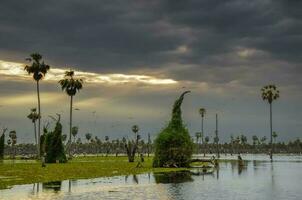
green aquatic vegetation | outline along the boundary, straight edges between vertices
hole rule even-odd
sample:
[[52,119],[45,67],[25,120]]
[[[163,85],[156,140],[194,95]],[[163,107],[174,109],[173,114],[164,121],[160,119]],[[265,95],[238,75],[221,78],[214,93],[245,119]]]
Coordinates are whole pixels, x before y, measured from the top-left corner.
[[71,179],[79,179],[103,177],[108,177],[112,176],[136,174],[151,172],[165,172],[183,170],[185,168],[152,168],[152,157],[146,158],[144,163],[142,163],[142,167],[136,168],[137,163],[139,158],[137,157],[135,162],[129,163],[127,156],[119,157],[112,156],[104,157],[88,157],[80,157],[72,159],[69,163],[56,163],[46,164],[46,167],[41,167],[41,163],[37,161],[35,162],[14,163],[13,161],[9,163],[0,163],[0,189],[7,188],[19,184],[27,184],[39,182],[47,182],[64,180]]
[[181,113],[181,107],[185,94],[189,93],[189,91],[185,91],[187,92],[182,93],[180,97],[175,101],[172,112],[172,117],[167,127],[166,127],[160,132],[155,141],[155,154],[153,162],[153,167],[189,167],[190,162],[193,150],[193,143],[190,136],[187,128],[183,124]]

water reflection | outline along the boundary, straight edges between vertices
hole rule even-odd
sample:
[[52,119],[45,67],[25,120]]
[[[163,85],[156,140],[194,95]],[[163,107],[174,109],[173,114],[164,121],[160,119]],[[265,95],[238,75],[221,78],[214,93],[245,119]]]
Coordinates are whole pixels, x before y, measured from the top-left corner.
[[168,184],[169,183],[177,183],[192,182],[193,180],[191,176],[192,174],[192,172],[188,171],[179,171],[181,172],[177,172],[161,173],[154,173],[155,182],[158,183]]
[[61,190],[62,182],[63,181],[52,181],[54,182],[50,182],[42,183],[42,186],[43,190],[52,190],[54,192],[59,192]]

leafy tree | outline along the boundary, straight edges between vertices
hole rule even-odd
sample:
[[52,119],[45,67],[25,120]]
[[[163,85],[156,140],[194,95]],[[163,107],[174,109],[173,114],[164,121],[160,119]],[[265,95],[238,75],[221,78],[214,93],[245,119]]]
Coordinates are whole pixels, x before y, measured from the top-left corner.
[[179,98],[175,101],[172,112],[172,117],[169,123],[158,135],[155,141],[155,154],[153,162],[154,167],[172,166],[183,167],[188,167],[190,163],[193,150],[193,143],[190,136],[188,131],[183,124],[181,113],[181,105],[184,99],[184,95],[191,91],[187,91],[182,93]]
[[37,91],[38,105],[38,116],[39,114],[38,121],[38,157],[40,157],[40,146],[41,126],[41,114],[40,95],[39,82],[43,79],[49,70],[50,68],[51,67],[43,62],[45,61],[41,61],[43,56],[37,53],[34,53],[30,55],[30,58],[26,58],[27,61],[31,62],[31,65],[26,65],[24,69],[24,70],[28,72],[28,74],[33,74],[33,78],[36,82]]
[[46,137],[45,138],[45,145],[46,157],[45,159],[46,163],[57,163],[55,162],[63,163],[67,162],[66,155],[65,156],[64,146],[62,140],[62,125],[60,122],[60,116],[58,120],[56,123],[56,125],[53,132],[47,133]]
[[38,148],[39,148],[37,139],[36,122],[38,120],[39,116],[38,112],[37,114],[37,110],[36,108],[32,108],[30,111],[30,114],[26,117],[31,120],[34,126],[34,132],[35,142],[37,146],[37,152],[39,152]]
[[262,94],[261,93],[262,97],[263,100],[268,102],[270,106],[270,143],[271,147],[270,154],[270,158],[272,161],[273,157],[273,136],[272,119],[272,105],[273,101],[277,100],[280,96],[279,93],[280,93],[276,86],[274,85],[266,85],[268,86],[264,86],[261,90]]
[[[83,81],[82,79],[75,79],[74,76],[74,71],[70,70],[72,71],[66,71],[65,74],[65,79],[60,80],[59,83],[60,84],[63,91],[66,91],[67,95],[70,96],[70,129],[69,140],[68,142],[70,146],[71,144],[72,126],[72,116],[73,102],[73,98],[77,92],[81,89],[82,89]],[[72,149],[70,147],[69,149],[69,155],[71,154],[70,150]]]

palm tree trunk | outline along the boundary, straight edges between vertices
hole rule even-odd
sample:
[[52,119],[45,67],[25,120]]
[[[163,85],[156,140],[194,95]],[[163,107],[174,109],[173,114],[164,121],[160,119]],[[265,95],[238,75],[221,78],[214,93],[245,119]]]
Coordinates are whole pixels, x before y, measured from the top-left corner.
[[40,100],[40,96],[39,85],[39,81],[37,81],[37,89],[38,105],[38,116],[39,114],[38,121],[38,136],[37,140],[38,140],[37,144],[38,148],[38,160],[40,157],[40,137],[41,121],[41,113]]
[[70,128],[69,143],[69,154],[71,157],[71,145],[72,139],[71,141],[72,129],[72,114],[73,100],[73,96],[71,96],[70,103]]
[[202,115],[201,130],[202,128],[201,132],[202,130],[202,143],[204,154],[204,158],[205,156],[205,151],[204,138],[204,128],[203,123],[204,125],[203,121],[204,123],[204,119]]
[[272,128],[272,103],[270,103],[270,141],[271,145],[270,156],[271,161],[273,158],[273,142],[272,131],[273,133]]
[[37,138],[36,123],[35,121],[34,123],[34,129],[35,141],[37,149],[37,153],[38,153],[38,149]]

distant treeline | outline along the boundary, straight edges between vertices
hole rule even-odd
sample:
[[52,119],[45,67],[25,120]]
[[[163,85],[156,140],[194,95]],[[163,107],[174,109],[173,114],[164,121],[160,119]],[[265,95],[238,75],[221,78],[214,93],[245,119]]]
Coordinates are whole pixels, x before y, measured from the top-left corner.
[[[221,144],[209,143],[199,144],[201,143],[194,143],[194,153],[204,154],[212,154],[217,153],[217,150],[222,154],[256,153],[268,153],[270,149],[270,143],[255,143],[251,144],[246,142],[233,141],[233,142]],[[125,155],[126,153],[125,145],[126,141],[124,140],[112,140],[102,141],[98,139],[92,139],[86,142],[82,142],[79,140],[76,142],[72,143],[71,148],[72,154],[90,154],[101,155],[105,156],[110,154],[119,155]],[[19,155],[28,155],[28,156],[36,154],[37,149],[35,144],[16,144],[14,147],[7,145],[5,145],[4,155],[9,156],[14,154]],[[299,139],[285,143],[283,142],[274,143],[273,147],[275,153],[302,153],[302,143]],[[146,142],[144,140],[140,140],[138,153],[141,154],[142,153],[146,155],[154,153],[154,145],[152,141]]]

